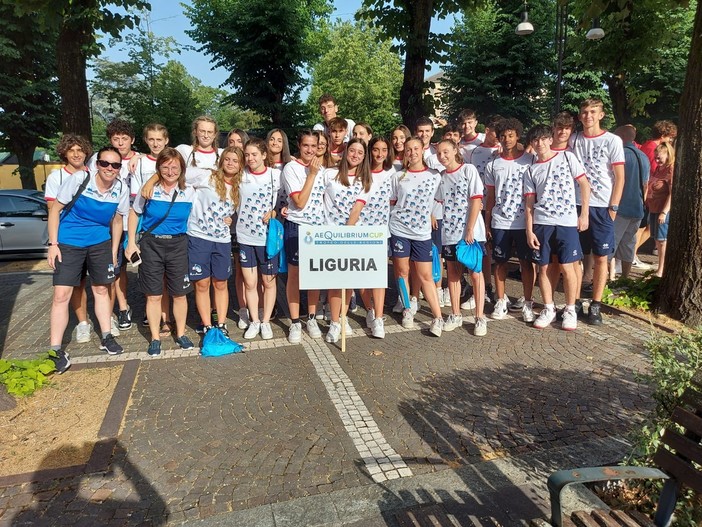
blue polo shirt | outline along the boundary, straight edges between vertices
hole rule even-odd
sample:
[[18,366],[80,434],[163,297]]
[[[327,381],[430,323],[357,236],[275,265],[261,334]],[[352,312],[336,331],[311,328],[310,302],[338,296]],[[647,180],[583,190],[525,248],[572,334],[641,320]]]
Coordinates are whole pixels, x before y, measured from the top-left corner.
[[[186,233],[188,220],[193,204],[195,192],[194,187],[187,185],[181,191],[177,186],[168,193],[159,184],[155,184],[151,200],[146,200],[139,194],[135,199],[133,206],[134,211],[138,214],[143,215],[141,229],[143,231],[147,231],[164,217],[166,218],[150,233],[156,235],[173,235]],[[174,192],[178,193],[172,206],[169,211]]]
[[646,155],[641,151],[632,143],[627,143],[624,148],[625,162],[624,168],[625,174],[625,182],[624,187],[619,205],[618,215],[624,217],[635,219],[643,218],[644,214],[644,210],[642,188],[646,188],[649,177],[650,169],[650,163]]
[[[110,226],[116,212],[125,217],[129,210],[129,188],[119,179],[115,179],[112,186],[104,193],[99,192],[96,182],[96,173],[89,175],[89,182],[68,213],[62,214],[59,221],[58,243],[79,247],[87,247],[105,242],[111,238]],[[56,200],[65,206],[70,202],[85,178],[85,173],[81,172],[65,179],[56,196]]]

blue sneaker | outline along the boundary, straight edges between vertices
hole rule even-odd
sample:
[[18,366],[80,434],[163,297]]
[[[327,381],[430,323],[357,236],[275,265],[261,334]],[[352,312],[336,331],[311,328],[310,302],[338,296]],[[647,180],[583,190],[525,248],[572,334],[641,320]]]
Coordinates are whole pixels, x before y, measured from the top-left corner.
[[147,352],[150,356],[157,356],[161,354],[161,344],[160,340],[152,340],[149,345]]
[[117,343],[113,335],[109,333],[101,342],[100,349],[106,351],[110,355],[117,355],[123,353],[123,347]]
[[57,351],[53,350],[49,350],[49,357],[54,363],[57,374],[62,374],[70,368],[71,362],[68,354],[61,350]]
[[175,342],[179,345],[181,349],[185,350],[189,350],[194,348],[194,344],[193,343],[186,335],[182,335],[182,336],[175,339]]

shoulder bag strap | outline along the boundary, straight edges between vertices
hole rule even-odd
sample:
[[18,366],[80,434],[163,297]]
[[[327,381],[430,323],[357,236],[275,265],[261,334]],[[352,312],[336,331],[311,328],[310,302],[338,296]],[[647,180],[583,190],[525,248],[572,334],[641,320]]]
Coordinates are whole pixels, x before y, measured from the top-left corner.
[[87,186],[90,178],[90,173],[86,170],[86,175],[71,200],[61,211],[64,216],[68,214],[73,207],[75,203]]
[[169,213],[177,197],[179,189],[174,187],[174,193],[168,208],[164,216],[151,226],[148,230],[143,232],[142,235],[149,234],[154,230],[165,220]]

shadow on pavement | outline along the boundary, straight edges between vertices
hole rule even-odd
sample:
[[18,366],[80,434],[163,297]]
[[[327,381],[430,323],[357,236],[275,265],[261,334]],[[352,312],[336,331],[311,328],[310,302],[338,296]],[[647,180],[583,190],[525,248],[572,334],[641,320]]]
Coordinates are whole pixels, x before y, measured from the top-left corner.
[[[120,443],[116,440],[109,466],[106,472],[99,472],[61,479],[49,479],[33,482],[31,488],[33,496],[31,507],[16,514],[10,523],[14,527],[25,527],[41,525],[113,525],[154,527],[164,525],[168,519],[168,514],[164,500],[130,460]],[[55,450],[48,454],[37,472],[44,470],[46,466],[51,466],[50,460],[61,451],[64,456],[66,448]]]
[[23,286],[30,286],[36,283],[35,279],[31,274],[17,273],[1,275],[2,283],[0,290],[0,358],[3,358],[6,354],[8,336],[10,324],[20,291]]
[[[524,474],[535,476],[540,484],[545,482],[545,474],[564,467],[550,460],[549,451],[610,437],[626,435],[651,406],[646,391],[635,381],[633,372],[626,366],[602,363],[590,371],[542,368],[515,363],[498,369],[458,370],[421,379],[416,397],[399,402],[399,410],[413,429],[454,472],[471,492],[450,488],[418,488],[413,492],[387,493],[379,505],[388,526],[401,525],[495,525],[489,518],[496,520],[498,525],[520,525],[520,521],[543,517],[548,504],[546,492],[539,492],[524,480]],[[497,462],[480,471],[474,464],[482,461],[509,457],[509,474],[501,471]],[[409,466],[436,461],[404,459]],[[579,467],[582,460],[572,459],[572,464]],[[560,454],[560,464],[565,456]]]

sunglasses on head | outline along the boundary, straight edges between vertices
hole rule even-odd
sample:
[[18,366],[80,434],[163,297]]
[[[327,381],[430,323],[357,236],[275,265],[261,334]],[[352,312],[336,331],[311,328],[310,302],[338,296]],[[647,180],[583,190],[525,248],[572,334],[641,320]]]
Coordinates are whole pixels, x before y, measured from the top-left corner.
[[97,160],[97,163],[100,167],[105,168],[111,167],[116,170],[120,170],[122,166],[122,162],[109,162],[105,160]]

